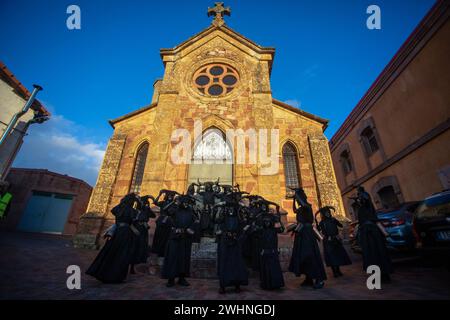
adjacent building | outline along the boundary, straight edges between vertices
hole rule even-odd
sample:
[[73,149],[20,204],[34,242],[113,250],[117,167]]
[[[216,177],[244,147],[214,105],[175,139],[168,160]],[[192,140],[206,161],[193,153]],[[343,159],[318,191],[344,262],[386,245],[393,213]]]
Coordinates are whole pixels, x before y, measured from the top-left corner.
[[71,235],[75,234],[80,217],[86,210],[92,188],[89,184],[79,179],[49,171],[44,169],[32,169],[12,168],[9,172],[6,180],[10,185],[10,191],[13,195],[10,211],[5,219],[0,220],[0,228],[5,230],[16,230],[29,232],[50,233],[56,234]]
[[438,1],[417,27],[356,106],[330,141],[330,148],[337,177],[347,214],[354,215],[349,197],[355,194],[357,186],[362,185],[371,195],[377,208],[394,207],[404,202],[422,199],[430,194],[450,188],[450,38],[450,1]]
[[[0,60],[0,136],[3,136],[4,133],[14,115],[20,112],[31,95],[31,94],[3,63]],[[0,145],[0,182],[5,180],[13,162],[23,143],[23,139],[31,122],[37,114],[41,117],[50,115],[41,102],[35,99],[29,110],[24,114],[20,116],[11,131]]]

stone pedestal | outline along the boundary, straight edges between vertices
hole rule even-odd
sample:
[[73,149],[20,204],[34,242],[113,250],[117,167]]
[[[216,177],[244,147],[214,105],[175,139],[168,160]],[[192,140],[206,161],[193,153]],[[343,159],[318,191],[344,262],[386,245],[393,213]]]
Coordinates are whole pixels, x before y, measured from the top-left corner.
[[191,260],[191,277],[196,278],[217,278],[217,270],[216,266],[217,256],[217,243],[215,242],[215,238],[206,237],[202,237],[199,243],[193,243],[192,247]]
[[[191,278],[200,278],[213,279],[217,278],[217,243],[215,242],[215,238],[203,237],[199,243],[192,243],[191,262]],[[290,236],[284,234],[279,236],[279,254],[280,264],[283,272],[287,272],[292,251],[292,240]],[[148,273],[152,275],[160,275],[164,260],[164,258],[160,258],[153,254],[151,254],[148,261]],[[259,273],[249,269],[249,276],[252,278],[259,278]]]
[[[191,260],[191,278],[216,278],[217,276],[216,266],[217,254],[217,245],[214,238],[202,237],[200,243],[192,243]],[[153,254],[151,254],[148,261],[149,270],[149,274],[154,275],[160,275],[164,260],[164,258],[158,257]]]

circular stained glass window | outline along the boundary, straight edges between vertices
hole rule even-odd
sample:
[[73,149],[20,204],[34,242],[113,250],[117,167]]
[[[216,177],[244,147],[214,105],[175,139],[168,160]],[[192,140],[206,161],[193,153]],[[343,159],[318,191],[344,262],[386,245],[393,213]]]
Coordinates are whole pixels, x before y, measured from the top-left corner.
[[215,66],[210,69],[210,73],[215,76],[221,75],[224,71],[222,67],[220,66]]
[[212,85],[214,86],[210,86],[208,90],[208,93],[213,96],[218,96],[222,94],[223,92],[223,88],[219,85]]
[[227,65],[219,64],[212,64],[202,68],[194,74],[194,81],[195,85],[201,94],[208,95],[214,97],[218,97],[223,96],[231,92],[237,84],[239,79],[239,76],[236,70],[231,67]]
[[196,80],[196,84],[202,86],[207,85],[210,81],[210,79],[206,76],[199,76]]

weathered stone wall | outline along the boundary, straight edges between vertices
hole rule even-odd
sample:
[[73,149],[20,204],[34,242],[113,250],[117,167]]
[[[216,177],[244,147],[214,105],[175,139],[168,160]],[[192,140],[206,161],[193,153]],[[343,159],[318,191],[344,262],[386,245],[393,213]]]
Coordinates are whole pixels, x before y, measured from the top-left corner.
[[120,162],[123,153],[123,149],[125,142],[126,135],[116,133],[110,140],[108,145],[96,185],[92,193],[88,206],[87,211],[81,218],[78,227],[77,233],[73,240],[76,247],[95,248],[98,238],[105,226],[105,219],[108,213],[109,204],[111,200],[111,196],[114,189]]
[[330,206],[334,207],[336,210],[336,216],[343,220],[345,217],[345,213],[339,188],[337,184],[327,139],[322,135],[315,135],[317,136],[309,135],[309,142],[311,154],[313,160],[314,174],[316,178],[317,186],[319,197],[319,207]]

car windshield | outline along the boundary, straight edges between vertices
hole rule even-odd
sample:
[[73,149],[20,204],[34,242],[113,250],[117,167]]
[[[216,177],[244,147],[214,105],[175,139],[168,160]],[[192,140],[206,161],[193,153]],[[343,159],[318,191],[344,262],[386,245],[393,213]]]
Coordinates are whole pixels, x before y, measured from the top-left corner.
[[420,219],[421,218],[433,218],[437,217],[446,216],[450,214],[450,194],[445,194],[445,195],[433,197],[425,200],[420,204],[416,211],[416,217]]

